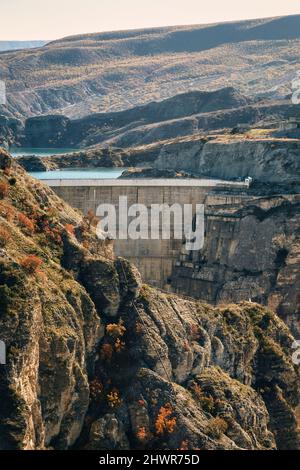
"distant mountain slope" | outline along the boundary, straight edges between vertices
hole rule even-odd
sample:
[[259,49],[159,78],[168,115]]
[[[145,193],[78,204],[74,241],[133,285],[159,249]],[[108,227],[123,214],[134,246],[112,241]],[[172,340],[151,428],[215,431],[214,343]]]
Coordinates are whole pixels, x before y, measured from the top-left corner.
[[[202,92],[198,91],[183,93],[159,102],[155,101],[147,104],[122,111],[106,113],[96,113],[77,119],[70,119],[65,116],[57,114],[37,116],[28,118],[25,122],[25,126],[14,127],[13,132],[15,142],[28,147],[76,147],[83,148],[94,146],[126,148],[140,146],[175,138],[224,129],[231,130],[242,123],[244,127],[258,126],[272,124],[275,128],[279,121],[300,115],[299,107],[288,100],[272,101],[256,101],[246,97],[231,87],[227,87],[211,92]],[[6,124],[9,129],[15,122],[11,119],[12,125]]]
[[[60,145],[64,142],[71,146],[79,146],[92,145],[122,135],[124,141],[124,136],[128,135],[130,142],[126,141],[122,146],[128,146],[140,142],[137,135],[132,137],[132,133],[145,134],[144,126],[149,126],[148,132],[153,128],[160,127],[163,122],[167,124],[157,131],[154,140],[159,140],[163,138],[192,133],[193,127],[198,128],[193,122],[198,114],[242,107],[247,105],[251,102],[232,88],[225,88],[214,92],[191,92],[179,95],[160,102],[153,102],[124,111],[117,112],[92,114],[83,118],[71,121],[63,116],[56,115],[37,116],[26,120],[25,129],[25,145],[34,146],[47,146]],[[186,126],[185,122],[187,118],[191,124]],[[167,131],[166,126],[170,127],[171,136]],[[187,130],[180,130],[183,125]]]
[[48,42],[46,41],[0,41],[0,51],[18,50],[23,49],[29,49],[43,46]]
[[154,101],[162,100],[184,92],[198,90],[213,90],[232,85],[244,94],[276,98],[291,94],[291,82],[296,76],[299,61],[300,31],[300,15],[208,25],[174,27],[73,36],[52,42],[41,48],[0,54],[0,79],[5,80],[8,86],[8,107],[4,111],[23,116],[59,112],[75,119],[91,113],[118,111]]

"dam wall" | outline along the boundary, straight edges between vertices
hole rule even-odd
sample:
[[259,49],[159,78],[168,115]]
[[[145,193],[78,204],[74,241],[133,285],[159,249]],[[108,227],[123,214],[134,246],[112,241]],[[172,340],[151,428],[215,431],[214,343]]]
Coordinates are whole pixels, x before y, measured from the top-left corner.
[[[98,206],[104,203],[111,204],[118,207],[120,196],[127,196],[128,206],[135,204],[143,204],[149,208],[152,204],[166,204],[171,206],[175,203],[182,205],[191,204],[196,210],[196,204],[228,204],[234,206],[241,203],[241,198],[248,197],[239,195],[214,195],[214,191],[227,190],[243,192],[247,191],[247,184],[243,182],[227,182],[219,180],[203,179],[164,179],[106,180],[102,179],[90,180],[79,179],[77,180],[49,180],[45,181],[59,196],[72,206],[79,209],[85,214],[90,210],[96,213]],[[171,278],[174,267],[179,263],[189,265],[191,255],[185,251],[185,247],[182,240],[172,239],[168,240],[161,240],[142,239],[134,240],[128,239],[124,240],[116,239],[114,244],[116,255],[126,258],[135,264],[141,273],[145,281],[153,286],[168,290],[171,288]]]

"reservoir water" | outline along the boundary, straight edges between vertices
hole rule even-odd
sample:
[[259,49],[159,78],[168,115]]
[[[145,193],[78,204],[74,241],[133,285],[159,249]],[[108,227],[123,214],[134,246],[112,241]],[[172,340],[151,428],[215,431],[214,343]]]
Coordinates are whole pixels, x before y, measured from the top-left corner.
[[[68,169],[34,172],[30,172],[31,175],[36,178],[41,180],[70,179],[115,179],[119,177],[126,168],[114,168],[116,167],[108,168],[82,168]],[[44,157],[69,153],[73,153],[80,150],[75,148],[44,148],[22,147],[11,147],[10,152],[13,157],[28,156],[34,155],[40,157]]]
[[30,172],[31,175],[37,179],[41,180],[72,179],[115,179],[119,177],[127,168],[113,168],[94,168],[80,169],[56,170],[37,172]]

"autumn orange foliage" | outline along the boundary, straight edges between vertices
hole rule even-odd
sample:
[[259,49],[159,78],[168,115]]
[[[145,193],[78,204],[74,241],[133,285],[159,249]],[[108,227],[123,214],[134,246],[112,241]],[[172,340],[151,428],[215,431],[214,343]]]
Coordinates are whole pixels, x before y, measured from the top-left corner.
[[9,188],[8,184],[5,182],[0,182],[0,199],[1,199],[5,198],[8,194]]
[[186,451],[184,450],[189,450],[188,443],[188,441],[187,440],[183,440],[180,445],[179,449],[177,450]]
[[161,407],[155,422],[155,426],[156,434],[161,435],[165,433],[173,433],[175,429],[176,425],[177,422],[176,417],[172,417],[173,411],[172,407],[168,402],[166,405]]
[[75,231],[75,227],[71,224],[66,224],[65,227],[66,230],[69,234],[74,235]]
[[23,227],[31,234],[34,232],[35,228],[35,223],[25,215],[23,213],[19,213],[18,215],[18,219],[21,226]]
[[140,427],[137,432],[137,439],[141,441],[145,441],[147,438],[147,433],[145,427]]
[[126,331],[126,329],[123,324],[123,322],[121,319],[118,324],[108,324],[106,328],[106,333],[111,336],[115,338],[122,337]]
[[118,354],[119,353],[125,348],[125,343],[118,338],[116,341],[114,347],[115,345],[115,350]]
[[122,401],[119,394],[118,390],[114,389],[107,395],[107,397],[108,403],[111,408],[115,408],[121,405]]
[[190,324],[190,326],[191,336],[192,340],[197,341],[201,336],[201,334],[199,326],[195,324]]
[[36,273],[38,269],[41,265],[42,264],[42,260],[36,256],[34,255],[30,255],[20,261],[21,266],[30,274],[32,274]]

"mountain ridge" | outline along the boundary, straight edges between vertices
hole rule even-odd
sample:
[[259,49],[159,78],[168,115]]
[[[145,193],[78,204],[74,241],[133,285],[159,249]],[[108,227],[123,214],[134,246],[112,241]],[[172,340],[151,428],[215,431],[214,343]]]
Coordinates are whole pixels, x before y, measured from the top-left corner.
[[296,76],[295,64],[299,55],[300,32],[300,15],[209,25],[187,26],[131,31],[72,36],[61,40],[57,40],[37,49],[0,54],[0,79],[7,81],[8,106],[2,111],[21,117],[57,112],[76,118],[95,112],[107,112],[124,110],[135,106],[165,99],[189,90],[208,90],[231,86],[248,96],[270,96],[274,99],[288,96],[291,92],[291,82]]

